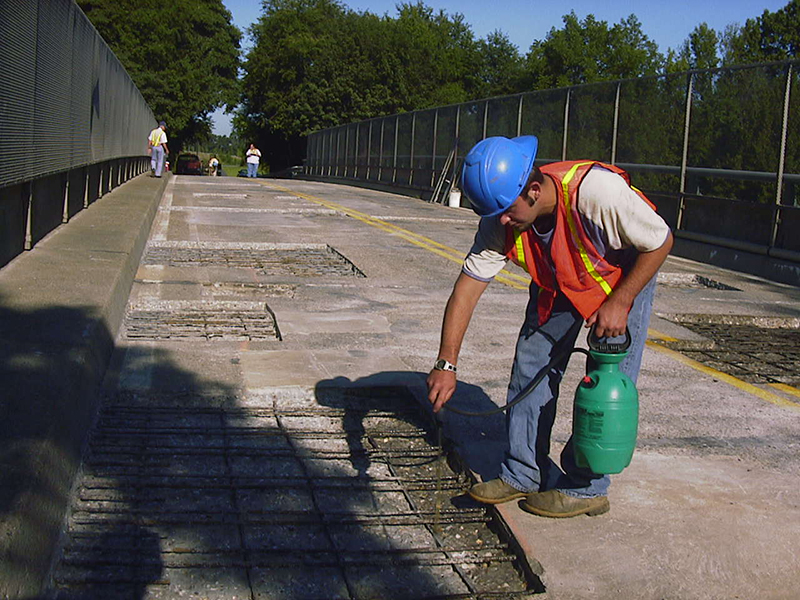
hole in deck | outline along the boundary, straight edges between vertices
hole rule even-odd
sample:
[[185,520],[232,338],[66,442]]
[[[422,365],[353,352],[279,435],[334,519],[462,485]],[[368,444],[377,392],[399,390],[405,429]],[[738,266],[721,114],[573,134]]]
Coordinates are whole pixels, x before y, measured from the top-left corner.
[[712,343],[695,348],[685,346],[680,342],[658,342],[662,345],[673,348],[701,363],[750,383],[782,383],[795,386],[800,385],[800,319],[795,318],[765,317],[734,315],[673,315],[668,319],[704,337]]
[[350,276],[365,277],[364,273],[342,254],[327,244],[240,244],[189,242],[164,242],[149,245],[142,261],[144,265],[161,265],[183,267],[217,266],[258,269],[259,274],[270,276],[295,276],[302,277],[325,276]]
[[[516,570],[514,553],[489,529],[489,517],[482,506],[454,507],[448,500],[462,493],[464,482],[432,445],[419,405],[406,388],[389,386],[376,388],[320,388],[305,395],[275,391],[246,399],[247,407],[232,398],[120,393],[107,399],[90,442],[90,449],[72,505],[65,547],[54,578],[60,590],[98,592],[113,585],[120,591],[138,590],[175,597],[192,594],[207,595],[213,582],[226,598],[243,593],[245,597],[438,598],[524,598],[534,592]],[[437,512],[437,497],[443,500]]]
[[274,314],[266,304],[255,302],[220,302],[198,303],[179,301],[155,301],[130,306],[125,318],[125,335],[126,339],[151,340],[173,340],[194,339],[242,341],[247,340],[281,340],[281,335]]
[[728,291],[741,291],[740,289],[709,278],[697,274],[689,273],[668,273],[660,272],[657,278],[658,284],[670,287],[713,289]]

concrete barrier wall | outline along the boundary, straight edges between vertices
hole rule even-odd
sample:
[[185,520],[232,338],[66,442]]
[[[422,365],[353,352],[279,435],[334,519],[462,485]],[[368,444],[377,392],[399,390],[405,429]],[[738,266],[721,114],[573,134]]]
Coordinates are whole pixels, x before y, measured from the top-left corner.
[[[159,201],[168,180],[138,176],[77,213],[70,222],[39,241],[33,252],[23,252],[0,270],[0,379],[3,383],[0,407],[0,598],[31,599],[40,597],[58,541],[72,485],[99,402],[99,390],[122,319],[130,290]],[[14,206],[19,214],[26,185],[3,191],[4,206]],[[83,175],[71,174],[72,178],[93,181],[91,174],[101,170],[89,168]],[[40,184],[40,190],[62,189],[51,180]],[[19,248],[20,217],[17,213],[16,244]],[[45,204],[57,208],[59,203],[50,198]]]
[[4,265],[17,255],[24,250],[27,216],[27,200],[29,193],[28,188],[30,184],[18,184],[0,189],[0,266]]

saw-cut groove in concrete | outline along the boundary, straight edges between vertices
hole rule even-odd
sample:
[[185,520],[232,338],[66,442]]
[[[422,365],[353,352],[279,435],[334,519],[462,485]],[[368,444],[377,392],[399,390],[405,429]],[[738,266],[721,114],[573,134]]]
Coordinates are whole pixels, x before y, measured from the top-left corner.
[[173,301],[149,301],[130,306],[125,318],[124,336],[130,340],[178,340],[197,339],[233,341],[282,339],[274,313],[266,304],[255,302],[214,301],[208,302]]
[[149,245],[142,261],[143,265],[192,266],[219,266],[257,269],[260,274],[270,276],[295,276],[299,277],[344,276],[365,277],[364,273],[342,254],[327,244],[272,244],[238,243],[176,242],[161,242]]

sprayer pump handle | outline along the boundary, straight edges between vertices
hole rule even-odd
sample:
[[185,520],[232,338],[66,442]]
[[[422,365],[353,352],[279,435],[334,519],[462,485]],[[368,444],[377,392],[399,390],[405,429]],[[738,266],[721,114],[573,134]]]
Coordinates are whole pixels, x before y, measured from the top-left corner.
[[618,354],[626,352],[630,346],[632,339],[629,330],[626,325],[625,336],[625,340],[621,343],[613,343],[606,341],[609,338],[597,338],[595,335],[595,326],[593,323],[587,337],[587,342],[590,350],[593,351],[606,354]]

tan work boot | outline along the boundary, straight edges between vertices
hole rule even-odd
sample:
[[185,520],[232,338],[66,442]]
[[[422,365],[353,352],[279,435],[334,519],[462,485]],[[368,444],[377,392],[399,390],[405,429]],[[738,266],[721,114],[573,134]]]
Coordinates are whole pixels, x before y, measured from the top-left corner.
[[526,496],[526,493],[516,489],[498,478],[472,486],[468,493],[474,499],[480,502],[490,504],[497,504],[506,502]]
[[527,512],[541,516],[557,518],[563,518],[577,516],[583,514],[590,516],[596,516],[608,512],[610,508],[607,496],[600,496],[588,498],[580,498],[569,496],[557,490],[549,490],[544,492],[531,493],[519,504],[520,508]]

